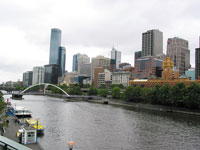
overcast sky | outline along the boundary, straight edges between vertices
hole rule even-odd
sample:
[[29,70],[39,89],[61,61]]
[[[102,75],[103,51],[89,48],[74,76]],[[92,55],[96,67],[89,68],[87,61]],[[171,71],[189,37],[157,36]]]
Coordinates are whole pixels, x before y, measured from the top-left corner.
[[58,28],[62,30],[62,45],[66,47],[66,70],[72,71],[72,56],[76,53],[84,53],[91,57],[99,55],[110,57],[110,52],[114,43],[115,49],[122,51],[122,62],[128,62],[134,65],[134,52],[140,50],[142,46],[142,33],[152,29],[158,29],[163,32],[163,37],[164,53],[166,53],[166,45],[167,39],[176,36],[188,40],[191,58],[191,63],[194,67],[194,52],[195,48],[199,47],[199,43],[198,39],[200,34],[200,14],[199,12],[200,0],[115,0],[0,0],[0,83],[10,80],[14,81],[21,80],[23,72],[30,71],[35,66],[42,66],[48,64],[49,60],[50,36],[51,28]]

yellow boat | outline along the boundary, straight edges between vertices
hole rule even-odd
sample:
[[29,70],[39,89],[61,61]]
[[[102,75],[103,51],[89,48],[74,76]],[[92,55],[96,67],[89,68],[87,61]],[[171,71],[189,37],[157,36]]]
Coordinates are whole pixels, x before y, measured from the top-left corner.
[[44,134],[44,128],[41,123],[40,121],[33,119],[26,119],[26,123],[30,126],[31,126],[36,129],[37,129],[37,133],[40,134]]

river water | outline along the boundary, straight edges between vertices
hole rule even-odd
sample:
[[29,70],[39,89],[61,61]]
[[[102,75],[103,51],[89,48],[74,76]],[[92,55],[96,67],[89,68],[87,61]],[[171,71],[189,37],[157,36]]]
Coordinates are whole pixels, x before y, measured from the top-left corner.
[[200,150],[200,116],[195,116],[161,112],[151,111],[135,110],[127,107],[106,105],[83,102],[64,102],[63,99],[43,96],[24,96],[24,100],[11,100],[12,104],[21,105],[29,109],[33,112],[33,118],[39,118],[45,128],[45,135],[39,138],[39,142],[45,150],[68,150],[67,141],[74,140],[76,144],[73,150]]

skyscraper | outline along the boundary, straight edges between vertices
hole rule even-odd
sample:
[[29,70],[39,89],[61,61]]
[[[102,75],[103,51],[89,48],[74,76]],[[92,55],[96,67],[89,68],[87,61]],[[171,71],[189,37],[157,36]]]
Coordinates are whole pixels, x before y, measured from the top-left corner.
[[61,45],[61,30],[59,29],[53,28],[52,30],[51,28],[51,33],[50,48],[50,53],[49,64],[59,64],[59,48]]
[[150,30],[144,33],[142,33],[142,56],[155,56],[163,53],[163,33],[161,31],[154,29],[155,30]]
[[65,47],[61,46],[59,48],[59,56],[58,60],[59,60],[58,64],[61,66],[62,74],[63,76],[65,72],[65,67],[66,55],[66,51]]
[[188,49],[189,45],[188,41],[177,37],[173,37],[175,38],[169,38],[167,42],[167,54],[171,59],[171,60],[174,64],[175,69],[180,72],[178,73],[181,75],[182,75],[186,72],[185,71],[189,69],[190,67],[190,50]]
[[44,81],[45,83],[58,84],[58,77],[60,77],[62,73],[61,70],[61,66],[57,64],[53,64],[49,65],[45,65],[44,68]]
[[72,70],[73,72],[77,72],[78,70],[78,57],[82,54],[79,53],[74,55],[73,56],[73,63]]
[[23,75],[23,86],[26,87],[31,86],[32,85],[32,81],[33,73],[32,71],[26,71],[28,72],[24,72]]
[[200,76],[200,36],[199,38],[199,48],[196,48],[195,51],[195,77],[197,80]]
[[78,73],[80,73],[80,68],[82,64],[86,64],[90,63],[90,57],[89,57],[85,54],[81,55],[78,57]]
[[119,69],[119,65],[121,62],[121,52],[116,50],[113,46],[111,53],[111,59],[114,60],[115,60],[116,64],[116,68],[114,69]]
[[44,83],[44,67],[38,66],[36,67],[34,67],[33,70],[33,74],[32,85],[39,84],[40,83]]

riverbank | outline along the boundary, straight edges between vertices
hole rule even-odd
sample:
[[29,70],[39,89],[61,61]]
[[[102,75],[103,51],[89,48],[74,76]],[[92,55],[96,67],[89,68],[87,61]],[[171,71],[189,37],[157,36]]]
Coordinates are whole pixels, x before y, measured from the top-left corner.
[[184,108],[174,107],[159,105],[146,104],[140,103],[136,103],[124,101],[116,99],[106,98],[103,100],[87,100],[88,102],[95,103],[104,104],[105,101],[108,101],[108,104],[112,105],[121,106],[131,107],[131,108],[147,110],[158,111],[173,113],[179,113],[191,115],[196,115],[200,116],[200,110],[196,110],[195,108],[195,110]]
[[[16,118],[12,116],[8,116],[7,118],[8,122],[9,122],[7,127],[6,128],[6,132],[5,130],[4,136],[14,141],[19,142],[19,140],[16,135],[17,131],[21,128],[21,125],[16,123],[14,120],[16,119]],[[23,145],[30,148],[34,150],[43,150],[43,149],[39,143],[35,143],[33,144],[29,144]]]

